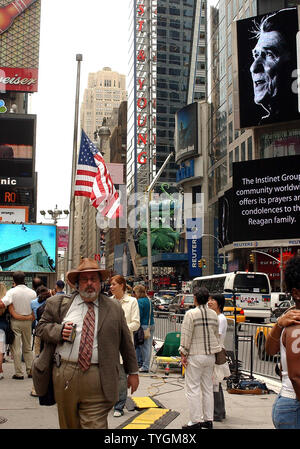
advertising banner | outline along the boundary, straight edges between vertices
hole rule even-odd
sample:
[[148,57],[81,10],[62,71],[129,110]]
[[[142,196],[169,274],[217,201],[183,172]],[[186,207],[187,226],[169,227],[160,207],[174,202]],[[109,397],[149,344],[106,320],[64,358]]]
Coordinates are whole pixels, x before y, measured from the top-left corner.
[[40,39],[40,14],[41,4],[40,0],[0,0],[0,92],[14,91],[25,92],[36,92],[38,88],[39,45]]
[[175,158],[176,162],[181,159],[187,157],[198,154],[198,102],[189,105],[183,108],[176,112],[175,117]]
[[245,128],[300,119],[300,115],[298,111],[297,64],[296,36],[299,29],[297,8],[288,8],[265,15],[236,21],[235,25],[233,42],[236,43],[234,63],[234,84],[235,124],[237,128]]
[[233,163],[233,241],[237,242],[255,240],[288,239],[300,237],[300,164],[300,155],[250,161],[237,163]]
[[67,250],[68,246],[68,226],[59,226],[57,227],[58,239],[58,250]]
[[203,235],[202,226],[202,218],[194,219],[190,219],[186,218],[186,231],[188,247],[188,255],[189,271],[189,275],[191,278],[202,275],[202,270],[199,266],[199,262],[202,257],[202,233]]
[[28,221],[29,217],[29,208],[27,207],[15,206],[14,207],[8,206],[0,206],[0,222],[17,222],[23,223]]

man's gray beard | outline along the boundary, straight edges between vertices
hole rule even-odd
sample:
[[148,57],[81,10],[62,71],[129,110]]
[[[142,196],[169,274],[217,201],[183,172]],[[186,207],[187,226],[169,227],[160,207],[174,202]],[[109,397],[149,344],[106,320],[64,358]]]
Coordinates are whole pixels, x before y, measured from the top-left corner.
[[89,293],[88,293],[83,290],[79,290],[79,292],[82,298],[91,299],[96,299],[98,295],[98,292],[96,291]]

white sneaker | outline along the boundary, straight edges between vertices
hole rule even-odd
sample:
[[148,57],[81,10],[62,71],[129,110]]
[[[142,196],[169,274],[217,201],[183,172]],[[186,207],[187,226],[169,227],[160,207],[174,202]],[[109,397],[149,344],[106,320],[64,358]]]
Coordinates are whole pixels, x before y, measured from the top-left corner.
[[4,374],[2,373],[0,373],[0,380],[4,378]]
[[113,416],[115,417],[119,417],[123,416],[124,412],[123,412],[116,410],[115,409]]

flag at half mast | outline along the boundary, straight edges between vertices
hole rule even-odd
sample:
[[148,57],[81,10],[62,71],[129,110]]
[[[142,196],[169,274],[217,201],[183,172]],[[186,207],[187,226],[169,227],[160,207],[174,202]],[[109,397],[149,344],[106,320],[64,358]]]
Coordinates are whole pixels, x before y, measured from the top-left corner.
[[120,216],[120,199],[118,193],[115,188],[101,153],[88,137],[82,129],[80,148],[76,174],[74,194],[76,196],[85,196],[90,198],[91,204],[104,216],[108,218],[115,218]]

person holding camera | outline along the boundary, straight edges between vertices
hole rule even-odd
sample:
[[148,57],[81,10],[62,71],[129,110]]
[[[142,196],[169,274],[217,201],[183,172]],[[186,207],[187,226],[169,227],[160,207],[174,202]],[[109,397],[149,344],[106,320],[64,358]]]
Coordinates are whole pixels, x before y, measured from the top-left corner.
[[118,399],[119,365],[119,354],[121,354],[127,379],[127,384],[132,394],[138,387],[138,369],[134,347],[122,307],[118,301],[101,293],[101,283],[109,277],[110,271],[100,269],[96,261],[84,257],[77,269],[69,271],[66,275],[67,282],[75,289],[71,295],[55,295],[47,300],[45,309],[35,332],[43,341],[44,347],[40,355],[33,363],[33,380],[36,391],[39,396],[46,395],[52,377],[55,400],[57,405],[60,428],[69,429],[107,429],[107,417],[109,412]]

